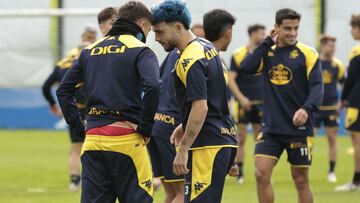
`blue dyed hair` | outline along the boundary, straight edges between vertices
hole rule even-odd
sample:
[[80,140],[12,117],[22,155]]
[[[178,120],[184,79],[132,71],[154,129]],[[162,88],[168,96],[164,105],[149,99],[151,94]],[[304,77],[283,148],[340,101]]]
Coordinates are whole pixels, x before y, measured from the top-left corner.
[[153,20],[152,24],[154,25],[162,22],[166,22],[166,23],[178,21],[182,23],[187,30],[190,29],[191,21],[191,15],[189,10],[187,7],[185,2],[181,0],[165,0],[165,1],[159,4],[152,7],[151,11],[153,16]]

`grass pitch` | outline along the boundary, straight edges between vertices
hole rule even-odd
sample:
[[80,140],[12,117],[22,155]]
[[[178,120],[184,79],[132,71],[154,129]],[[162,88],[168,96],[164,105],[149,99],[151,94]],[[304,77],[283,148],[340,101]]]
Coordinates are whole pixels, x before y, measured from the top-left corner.
[[[69,146],[69,139],[66,132],[60,131],[19,130],[14,131],[2,130],[0,133],[0,203],[72,203],[80,202],[80,192],[74,193],[70,193],[67,189],[69,181],[67,165],[67,161]],[[312,189],[314,193],[315,202],[322,203],[330,203],[351,202],[356,203],[360,202],[360,192],[346,192],[342,193],[334,192],[334,187],[339,184],[342,184],[351,180],[353,172],[353,156],[347,153],[351,143],[348,136],[338,136],[338,160],[336,168],[336,172],[338,179],[338,183],[334,184],[327,182],[328,160],[327,154],[328,150],[326,138],[322,136],[315,139],[313,165],[311,169],[310,176]],[[231,203],[238,202],[253,203],[257,202],[255,182],[253,174],[254,169],[252,156],[254,143],[251,137],[249,136],[246,144],[247,154],[245,162],[245,176],[246,180],[244,185],[238,185],[232,177],[227,179],[223,196],[223,203]],[[290,174],[290,167],[286,160],[286,153],[284,153],[274,171],[273,181],[277,203],[289,203],[297,201],[296,192]],[[161,203],[165,192],[161,188],[155,195],[155,203]]]

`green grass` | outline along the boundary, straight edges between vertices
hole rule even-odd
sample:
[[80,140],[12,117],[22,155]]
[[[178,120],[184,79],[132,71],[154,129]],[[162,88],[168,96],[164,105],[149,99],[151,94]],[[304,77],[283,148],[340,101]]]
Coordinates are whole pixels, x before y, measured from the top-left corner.
[[[0,202],[9,203],[65,203],[79,202],[80,198],[80,193],[68,193],[67,188],[69,178],[67,172],[67,160],[69,145],[69,141],[66,132],[25,130],[27,131],[0,131]],[[351,202],[360,202],[360,192],[353,192],[337,193],[333,191],[335,184],[327,183],[326,178],[328,169],[327,144],[325,137],[317,137],[315,142],[313,166],[310,174],[311,184],[314,194],[315,202],[324,203]],[[236,184],[233,178],[228,178],[225,187],[223,198],[223,203],[243,202],[248,203],[257,202],[256,194],[255,181],[253,175],[253,160],[252,155],[254,142],[249,136],[246,146],[248,152],[245,163],[245,169],[246,181],[244,185],[240,185]],[[296,192],[291,179],[289,167],[286,161],[286,153],[284,153],[273,174],[273,179],[276,197],[276,202],[283,203],[296,202]],[[352,156],[346,153],[351,144],[349,137],[338,137],[338,149],[339,151],[337,169],[338,183],[344,183],[351,179],[353,171],[353,161]],[[155,202],[161,202],[164,192],[161,190],[155,193]]]

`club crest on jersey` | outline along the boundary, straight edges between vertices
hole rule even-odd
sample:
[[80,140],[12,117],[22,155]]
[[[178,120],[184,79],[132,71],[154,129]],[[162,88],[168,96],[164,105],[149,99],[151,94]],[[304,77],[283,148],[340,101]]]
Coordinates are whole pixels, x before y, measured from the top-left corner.
[[331,72],[327,70],[323,70],[323,82],[324,84],[328,84],[332,83],[332,74]]
[[294,49],[296,50],[292,50],[290,53],[289,58],[292,59],[296,59],[299,55],[298,50]]
[[289,83],[293,78],[293,74],[290,68],[282,64],[278,64],[277,66],[273,66],[268,73],[269,75],[270,82],[276,85],[285,85]]

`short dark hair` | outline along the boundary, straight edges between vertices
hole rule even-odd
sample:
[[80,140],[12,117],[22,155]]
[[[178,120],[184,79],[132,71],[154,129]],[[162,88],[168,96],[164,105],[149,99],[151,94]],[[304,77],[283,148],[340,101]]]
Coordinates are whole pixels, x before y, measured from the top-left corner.
[[360,14],[353,14],[351,17],[350,25],[353,26],[359,27],[360,29]]
[[296,20],[294,19],[300,20],[301,18],[301,14],[300,14],[294,10],[289,8],[285,8],[277,11],[276,14],[275,21],[277,25],[280,25],[283,21],[283,20],[287,19]]
[[204,14],[203,19],[203,25],[205,34],[205,38],[210,41],[215,41],[217,40],[221,37],[228,26],[232,26],[235,24],[236,18],[231,14],[225,10],[221,9],[214,9]]
[[144,18],[150,21],[151,23],[152,19],[152,16],[150,11],[146,5],[139,1],[130,1],[122,5],[118,10],[118,17],[123,19],[128,20],[135,23],[137,21]]
[[248,35],[250,36],[253,32],[257,32],[259,30],[265,30],[265,26],[261,24],[254,24],[249,26],[247,32],[248,30]]
[[320,44],[323,45],[327,44],[329,41],[336,42],[336,37],[335,37],[331,35],[326,34],[322,34],[320,37]]
[[98,23],[100,24],[106,21],[115,17],[117,18],[117,12],[115,8],[113,7],[107,7],[100,11],[98,15],[97,14]]
[[164,22],[169,23],[178,21],[179,22],[183,25],[186,30],[190,29],[191,22],[192,20],[190,12],[184,1],[180,0],[166,0],[161,3],[152,7],[151,12],[152,10],[153,20],[152,24],[155,25],[159,23]]

